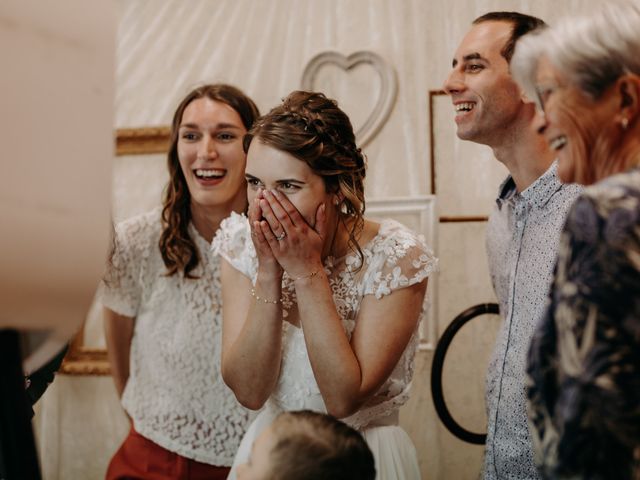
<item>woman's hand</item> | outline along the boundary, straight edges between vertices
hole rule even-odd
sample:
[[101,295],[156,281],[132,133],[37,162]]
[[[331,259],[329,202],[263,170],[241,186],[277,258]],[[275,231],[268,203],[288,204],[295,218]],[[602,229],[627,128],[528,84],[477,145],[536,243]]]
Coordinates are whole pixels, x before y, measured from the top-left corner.
[[282,275],[283,270],[273,253],[270,243],[264,233],[264,228],[260,225],[268,223],[263,220],[263,214],[259,203],[264,200],[264,190],[260,189],[257,194],[256,198],[250,203],[248,210],[248,216],[252,239],[256,252],[258,260],[259,271],[269,276],[280,279]]
[[304,277],[322,268],[322,252],[325,241],[327,223],[324,203],[319,206],[315,213],[315,228],[310,226],[294,205],[289,200],[281,191],[262,191],[258,197],[261,214],[264,219],[259,224],[261,231],[260,239],[268,244],[272,254],[280,265],[288,274],[293,279]]

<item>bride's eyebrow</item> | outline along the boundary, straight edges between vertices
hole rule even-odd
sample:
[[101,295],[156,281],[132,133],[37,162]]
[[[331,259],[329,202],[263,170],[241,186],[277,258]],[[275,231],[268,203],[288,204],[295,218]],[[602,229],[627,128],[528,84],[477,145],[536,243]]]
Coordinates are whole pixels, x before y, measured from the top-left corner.
[[302,185],[306,184],[306,182],[293,178],[289,178],[291,179],[280,179],[275,182],[281,184],[286,183],[293,183],[297,184]]
[[[278,179],[273,183],[279,184],[283,184],[288,183],[300,185],[306,185],[306,182],[298,179],[292,178],[286,178],[282,179]],[[252,175],[248,173],[245,173],[245,179],[248,181],[255,181],[262,182],[259,178]]]

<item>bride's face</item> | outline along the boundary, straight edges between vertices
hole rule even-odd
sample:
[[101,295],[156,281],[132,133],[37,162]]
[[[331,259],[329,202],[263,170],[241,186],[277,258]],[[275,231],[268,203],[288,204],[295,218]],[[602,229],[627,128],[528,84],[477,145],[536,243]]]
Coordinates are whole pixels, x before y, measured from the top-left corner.
[[335,195],[326,192],[325,184],[322,177],[314,173],[312,169],[303,161],[286,152],[277,149],[263,143],[257,138],[253,138],[247,155],[246,176],[248,187],[248,200],[250,204],[256,197],[260,189],[267,190],[276,190],[285,195],[298,210],[310,226],[314,227],[317,209],[323,202],[328,210],[332,208],[332,199]]

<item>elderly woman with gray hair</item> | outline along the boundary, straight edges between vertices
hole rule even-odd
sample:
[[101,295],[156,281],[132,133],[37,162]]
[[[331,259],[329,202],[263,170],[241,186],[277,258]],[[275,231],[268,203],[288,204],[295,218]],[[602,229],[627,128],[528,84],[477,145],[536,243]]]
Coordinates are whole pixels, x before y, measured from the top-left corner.
[[537,127],[559,158],[558,174],[562,181],[591,185],[575,203],[562,234],[557,267],[546,314],[539,325],[530,347],[528,373],[529,377],[530,426],[538,465],[547,478],[640,478],[640,64],[640,0],[628,0],[624,3],[608,2],[592,17],[568,19],[556,26],[524,38],[519,42],[512,63],[513,73],[525,90],[539,105]]

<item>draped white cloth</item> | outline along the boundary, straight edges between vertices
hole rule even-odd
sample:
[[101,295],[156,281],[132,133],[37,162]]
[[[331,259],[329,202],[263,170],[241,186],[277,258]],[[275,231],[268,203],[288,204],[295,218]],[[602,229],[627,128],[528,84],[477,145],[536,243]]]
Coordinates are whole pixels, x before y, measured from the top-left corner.
[[[185,93],[198,84],[206,82],[227,82],[237,85],[253,98],[264,114],[291,91],[300,88],[303,70],[309,60],[320,52],[331,50],[347,55],[360,50],[373,50],[395,68],[399,82],[399,93],[390,117],[378,136],[365,148],[369,158],[368,188],[376,197],[411,196],[428,192],[426,96],[429,57],[424,52],[427,30],[424,19],[429,18],[430,3],[419,0],[369,0],[365,2],[334,0],[313,1],[283,0],[256,1],[246,0],[140,0],[119,2],[121,19],[117,50],[116,127],[129,127],[169,124],[176,104]],[[338,99],[357,127],[363,124],[373,107],[380,89],[380,79],[370,66],[362,65],[347,73],[331,66],[320,72],[317,88]],[[394,169],[379,168],[383,159],[396,165]]]

